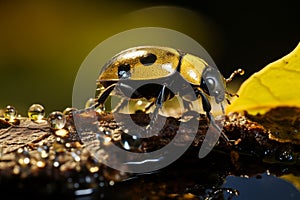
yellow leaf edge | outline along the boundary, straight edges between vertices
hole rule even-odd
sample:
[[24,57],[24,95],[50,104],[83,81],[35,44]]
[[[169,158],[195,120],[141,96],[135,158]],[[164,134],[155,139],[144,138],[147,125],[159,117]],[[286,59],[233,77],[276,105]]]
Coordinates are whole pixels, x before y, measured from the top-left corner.
[[295,174],[286,174],[288,175],[284,175],[280,176],[280,178],[290,183],[296,188],[300,191],[300,177],[298,176],[293,175]]
[[[242,100],[243,98],[244,103],[248,101],[249,103],[249,98],[247,101],[246,98],[247,94],[245,94],[245,91],[247,91],[249,85],[256,80],[260,75],[265,73],[269,71],[273,66],[277,66],[282,64],[283,63],[289,63],[289,62],[293,57],[297,57],[298,60],[300,65],[300,41],[297,45],[290,53],[275,61],[270,63],[263,68],[259,71],[253,74],[246,80],[242,83],[237,92],[238,96],[234,98],[230,99],[231,104],[226,107],[225,112],[227,114],[234,112],[241,112],[239,113],[246,111],[251,114],[256,114],[258,113],[263,114],[268,111],[268,110],[277,106],[278,106],[278,102],[275,102],[266,106],[254,106],[253,103],[250,107],[248,104],[242,104],[241,98]],[[279,106],[300,106],[300,105],[296,105],[291,103],[286,103],[288,104],[282,104]],[[251,101],[250,104],[252,103]]]

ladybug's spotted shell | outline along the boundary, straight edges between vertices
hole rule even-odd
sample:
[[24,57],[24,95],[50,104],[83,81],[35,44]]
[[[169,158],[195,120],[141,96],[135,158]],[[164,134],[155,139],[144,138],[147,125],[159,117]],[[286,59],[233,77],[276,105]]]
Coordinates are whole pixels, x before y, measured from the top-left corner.
[[125,50],[113,57],[103,68],[98,79],[98,82],[117,81],[121,79],[140,80],[148,80],[161,78],[169,76],[175,73],[176,71],[180,73],[187,82],[194,85],[199,85],[201,80],[202,73],[207,64],[205,61],[198,57],[194,56],[190,54],[185,54],[181,52],[171,48],[166,47],[150,46],[139,46],[141,47],[136,47]]

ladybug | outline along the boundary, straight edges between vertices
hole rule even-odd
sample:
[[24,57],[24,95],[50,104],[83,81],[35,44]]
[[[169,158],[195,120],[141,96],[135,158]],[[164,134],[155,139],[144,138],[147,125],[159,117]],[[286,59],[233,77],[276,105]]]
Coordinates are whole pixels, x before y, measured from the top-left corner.
[[[151,106],[155,106],[153,113],[154,116],[158,114],[158,110],[161,109],[164,102],[174,97],[174,91],[169,89],[172,84],[180,79],[181,87],[179,96],[183,98],[184,106],[194,100],[201,99],[202,107],[208,118],[216,128],[220,129],[216,124],[211,113],[211,105],[210,100],[212,96],[216,103],[220,104],[224,113],[222,102],[226,99],[225,94],[229,94],[226,91],[226,82],[230,82],[236,74],[242,74],[243,70],[239,69],[234,72],[229,79],[225,79],[221,74],[218,69],[209,65],[202,59],[194,55],[184,52],[180,50],[162,46],[137,46],[123,51],[116,55],[104,65],[97,80],[96,98],[94,106],[104,110],[104,103],[113,91],[118,95],[125,97],[125,99],[136,99],[145,98],[151,102],[144,110],[148,110]],[[187,94],[192,90],[186,90],[187,86],[191,87],[194,93],[193,95]],[[142,86],[136,89],[133,85],[137,83]],[[223,134],[223,138],[228,141],[227,135]],[[115,111],[122,107],[120,104]],[[189,97],[190,96],[196,97],[196,99]]]

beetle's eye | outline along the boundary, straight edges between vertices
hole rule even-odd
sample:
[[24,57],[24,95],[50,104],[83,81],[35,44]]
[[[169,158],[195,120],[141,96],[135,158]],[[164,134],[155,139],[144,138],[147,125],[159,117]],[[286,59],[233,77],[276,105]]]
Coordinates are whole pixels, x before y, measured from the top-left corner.
[[157,56],[151,53],[150,53],[145,56],[140,58],[140,61],[143,65],[148,66],[153,64],[157,60]]
[[211,78],[207,78],[206,80],[206,84],[209,90],[213,91],[215,87],[215,81]]
[[208,94],[213,93],[215,89],[216,83],[215,85],[215,80],[211,78],[207,78],[207,79],[202,78],[200,87],[204,90],[203,91],[207,93]]

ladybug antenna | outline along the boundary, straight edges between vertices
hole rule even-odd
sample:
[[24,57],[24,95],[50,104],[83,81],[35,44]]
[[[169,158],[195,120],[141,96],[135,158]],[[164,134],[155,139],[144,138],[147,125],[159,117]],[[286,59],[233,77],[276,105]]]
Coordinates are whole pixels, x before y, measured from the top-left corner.
[[243,75],[244,74],[244,70],[242,69],[238,69],[236,70],[231,74],[229,78],[225,79],[226,83],[231,82],[234,77],[239,74],[239,75]]
[[226,97],[226,101],[229,106],[231,103],[229,99],[227,98]]
[[[243,75],[244,74],[244,70],[242,69],[238,69],[236,70],[231,74],[229,78],[225,79],[224,77],[226,83],[228,83],[232,81],[235,76],[239,74],[239,75]],[[227,93],[225,94],[231,97],[239,97],[239,95],[237,94],[233,94],[226,91],[225,93]],[[228,97],[227,99],[226,97],[226,100],[229,105],[231,104]]]
[[233,94],[226,91],[225,93],[231,97],[239,97],[239,95],[237,94]]
[[[226,91],[225,94],[231,97],[239,97],[239,95],[235,93],[235,94],[230,93]],[[226,100],[229,106],[231,104],[230,100],[228,99],[230,98],[226,98]]]

